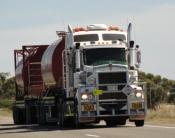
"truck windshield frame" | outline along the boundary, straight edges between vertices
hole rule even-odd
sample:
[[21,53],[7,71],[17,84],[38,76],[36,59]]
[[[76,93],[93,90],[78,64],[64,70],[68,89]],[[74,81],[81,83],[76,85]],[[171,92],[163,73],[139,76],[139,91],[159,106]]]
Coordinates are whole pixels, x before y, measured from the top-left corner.
[[125,35],[121,34],[102,34],[102,36],[103,40],[107,41],[112,40],[117,40],[126,41],[126,39]]
[[98,34],[85,34],[81,35],[74,35],[74,42],[79,42],[92,41],[98,41],[99,39]]
[[125,48],[94,48],[90,49],[83,49],[83,59],[84,65],[95,66],[106,64],[122,64],[126,65],[126,63]]

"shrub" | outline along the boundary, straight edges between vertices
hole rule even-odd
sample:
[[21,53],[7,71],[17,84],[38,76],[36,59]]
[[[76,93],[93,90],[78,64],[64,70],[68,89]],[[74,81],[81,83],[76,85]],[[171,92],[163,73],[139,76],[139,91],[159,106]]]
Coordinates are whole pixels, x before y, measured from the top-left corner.
[[14,100],[4,99],[0,99],[0,108],[7,108],[11,109],[14,102]]

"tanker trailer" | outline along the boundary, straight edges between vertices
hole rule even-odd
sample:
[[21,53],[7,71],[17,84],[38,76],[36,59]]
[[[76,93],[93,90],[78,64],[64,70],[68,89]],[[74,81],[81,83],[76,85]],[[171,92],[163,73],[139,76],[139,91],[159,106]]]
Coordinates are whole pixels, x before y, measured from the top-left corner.
[[37,45],[29,46],[23,46],[22,50],[14,50],[15,64],[15,69],[16,91],[16,101],[13,107],[13,116],[15,124],[28,123],[36,123],[43,124],[55,122],[58,122],[58,114],[59,106],[57,97],[63,96],[62,79],[63,76],[62,73],[63,66],[62,61],[62,53],[65,47],[65,42],[64,37],[62,37],[50,45],[45,45],[35,46]]

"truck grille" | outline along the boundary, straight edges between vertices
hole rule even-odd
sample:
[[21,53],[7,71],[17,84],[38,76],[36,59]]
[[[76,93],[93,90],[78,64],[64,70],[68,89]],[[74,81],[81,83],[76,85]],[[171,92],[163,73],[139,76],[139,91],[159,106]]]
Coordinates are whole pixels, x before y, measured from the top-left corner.
[[99,73],[98,77],[99,81],[99,84],[113,84],[122,83],[126,83],[127,81],[126,72],[117,72],[113,73]]
[[[107,85],[103,85],[105,86],[99,86],[99,89],[105,91],[107,91],[108,90]],[[118,91],[120,91],[125,87],[125,83],[124,85],[118,85]]]
[[113,99],[117,100],[118,99],[122,100],[127,99],[127,96],[122,92],[117,92],[113,93],[104,93],[100,95],[99,96],[99,100],[108,100],[106,99],[110,100],[108,99]]

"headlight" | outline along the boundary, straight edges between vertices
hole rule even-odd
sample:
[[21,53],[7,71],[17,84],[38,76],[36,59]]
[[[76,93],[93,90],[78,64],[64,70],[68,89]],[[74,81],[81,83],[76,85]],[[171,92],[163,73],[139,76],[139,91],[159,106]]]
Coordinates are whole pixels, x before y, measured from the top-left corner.
[[86,94],[82,94],[81,97],[82,100],[87,100],[88,99],[88,95]]
[[140,91],[136,92],[135,96],[138,98],[141,98],[142,97],[142,93],[143,92]]
[[92,76],[91,76],[87,78],[87,83],[90,85],[94,85],[96,81],[96,79]]
[[81,99],[84,100],[93,100],[93,95],[91,94],[85,94],[85,93],[81,95]]

